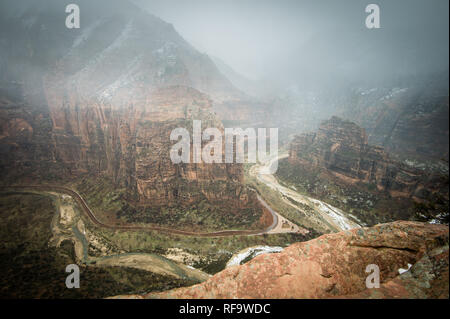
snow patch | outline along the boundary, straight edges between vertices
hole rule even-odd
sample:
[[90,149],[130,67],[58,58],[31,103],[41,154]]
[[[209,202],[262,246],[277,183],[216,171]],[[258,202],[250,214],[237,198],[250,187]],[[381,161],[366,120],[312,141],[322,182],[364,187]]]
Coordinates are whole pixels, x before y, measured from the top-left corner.
[[392,98],[398,95],[407,91],[408,91],[408,88],[393,88],[388,95],[387,95],[380,99],[383,100],[387,100]]
[[408,263],[407,265],[407,269],[399,268],[398,270],[399,274],[402,274],[408,271],[412,266],[413,265]]
[[448,216],[448,212],[441,212],[443,213],[439,213],[434,217],[437,217],[433,219],[428,222],[430,224],[442,224],[442,220],[443,220]]
[[113,96],[114,92],[120,88],[132,83],[136,75],[136,72],[139,70],[140,62],[142,59],[142,55],[139,55],[128,63],[125,67],[124,73],[117,79],[112,83],[102,90],[99,94],[100,100],[104,101],[109,99]]
[[379,89],[377,88],[371,88],[373,89],[366,90],[361,92],[360,95],[365,96],[363,95],[367,95],[369,94],[377,91]]
[[318,200],[311,198],[308,199],[315,204],[316,204],[321,211],[331,217],[342,230],[348,230],[359,227],[350,222],[345,216],[344,213],[337,208],[333,207]]
[[131,35],[133,28],[133,19],[126,24],[126,25],[119,36],[105,49],[101,52],[96,55],[93,59],[88,62],[86,66],[71,77],[73,82],[76,83],[76,79],[80,79],[81,76],[87,76],[90,70],[101,61],[105,59],[106,56],[116,49],[121,47],[129,37]]
[[251,256],[253,258],[259,255],[269,253],[277,253],[282,251],[283,249],[282,247],[274,246],[254,246],[256,247],[251,247],[244,250],[239,253],[231,258],[226,264],[226,268],[237,265],[240,265],[241,262],[247,258]]

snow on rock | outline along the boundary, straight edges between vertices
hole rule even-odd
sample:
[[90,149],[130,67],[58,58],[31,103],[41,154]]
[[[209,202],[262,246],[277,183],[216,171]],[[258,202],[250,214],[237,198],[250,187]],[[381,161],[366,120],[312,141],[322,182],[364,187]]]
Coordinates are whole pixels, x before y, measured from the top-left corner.
[[116,90],[129,84],[132,83],[138,71],[139,71],[140,63],[142,60],[143,55],[139,55],[132,60],[127,62],[127,64],[125,65],[123,74],[111,84],[104,88],[99,93],[100,100],[104,101],[110,99],[114,94]]
[[388,95],[387,95],[380,99],[383,100],[387,100],[392,98],[399,94],[404,93],[409,90],[407,89],[409,88],[393,88]]
[[430,224],[443,224],[443,222],[441,222],[447,218],[448,220],[448,212],[443,212],[438,214],[434,217],[436,217],[429,221]]
[[402,274],[408,271],[412,266],[412,264],[408,263],[407,266],[408,268],[407,269],[401,268],[398,269],[399,274]]
[[360,94],[361,95],[367,95],[377,91],[379,89],[377,88],[373,88],[371,89],[362,91]]
[[99,53],[84,66],[83,68],[73,75],[70,78],[73,84],[81,81],[83,77],[89,77],[90,71],[92,71],[96,65],[97,65],[108,56],[114,52],[114,51],[123,47],[126,41],[131,35],[133,31],[133,20],[130,20],[126,25],[119,36],[107,47],[103,51]]
[[226,264],[226,268],[237,265],[240,265],[242,261],[249,257],[253,258],[259,255],[269,253],[277,253],[282,251],[283,249],[282,247],[274,246],[257,246],[253,247],[250,247],[243,250],[236,254],[232,257],[230,259]]

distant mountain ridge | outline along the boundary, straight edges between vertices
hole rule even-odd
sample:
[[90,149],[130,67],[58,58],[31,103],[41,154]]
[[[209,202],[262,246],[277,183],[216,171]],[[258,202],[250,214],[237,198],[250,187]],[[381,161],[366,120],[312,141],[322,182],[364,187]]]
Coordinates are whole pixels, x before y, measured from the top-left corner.
[[101,99],[110,99],[122,88],[129,89],[136,85],[152,88],[174,85],[190,86],[210,95],[218,100],[242,94],[220,72],[208,56],[199,52],[179,35],[171,25],[144,11],[127,1],[91,1],[83,0],[76,2],[80,7],[81,29],[66,29],[65,24],[65,3],[56,0],[28,1],[20,9],[12,10],[15,6],[13,1],[2,2],[0,41],[0,63],[5,79],[13,77],[19,80],[29,78],[30,73],[49,74],[53,80],[58,79],[58,85],[67,85],[70,90],[77,90],[85,97],[97,97]]

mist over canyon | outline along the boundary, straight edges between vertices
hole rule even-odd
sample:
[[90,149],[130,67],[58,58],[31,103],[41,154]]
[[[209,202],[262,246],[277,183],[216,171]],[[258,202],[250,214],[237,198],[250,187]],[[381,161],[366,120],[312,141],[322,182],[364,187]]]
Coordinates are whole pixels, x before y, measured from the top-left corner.
[[[0,249],[0,270],[16,281],[2,280],[1,298],[96,298],[100,297],[199,298],[448,298],[449,144],[448,1],[379,1],[381,28],[366,28],[366,1],[204,1],[78,0],[80,28],[67,28],[66,2],[54,0],[3,0],[0,4]],[[278,130],[276,149],[254,161],[226,161],[227,152],[237,156],[239,146],[227,148],[223,139],[216,163],[192,160],[210,141],[196,138],[197,122],[224,135],[227,129]],[[68,264],[77,264],[93,283],[76,290],[65,289],[63,268]],[[187,161],[174,162],[170,152],[176,141],[170,134],[180,127],[189,132]],[[378,264],[382,277],[379,295],[365,287],[365,264]],[[28,288],[22,279],[30,264],[36,265],[36,281]],[[248,150],[252,139],[247,135],[241,149]],[[404,276],[397,271],[405,267],[412,270]],[[266,146],[276,145],[267,137]]]

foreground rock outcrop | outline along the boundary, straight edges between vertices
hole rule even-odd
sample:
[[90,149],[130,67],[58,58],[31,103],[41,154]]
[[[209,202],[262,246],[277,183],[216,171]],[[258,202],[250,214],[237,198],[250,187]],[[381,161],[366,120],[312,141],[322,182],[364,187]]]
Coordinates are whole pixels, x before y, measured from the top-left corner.
[[[205,282],[191,287],[181,288],[164,292],[131,297],[160,298],[335,298],[339,297],[356,298],[449,298],[448,267],[449,257],[448,253],[449,233],[448,226],[414,222],[398,221],[369,228],[355,229],[335,234],[327,234],[310,241],[293,244],[280,253],[260,255],[243,265],[230,267],[215,275]],[[366,289],[366,267],[370,264],[376,264],[380,270],[380,288]],[[408,269],[408,264],[412,265],[408,271],[399,274],[399,269]]]

